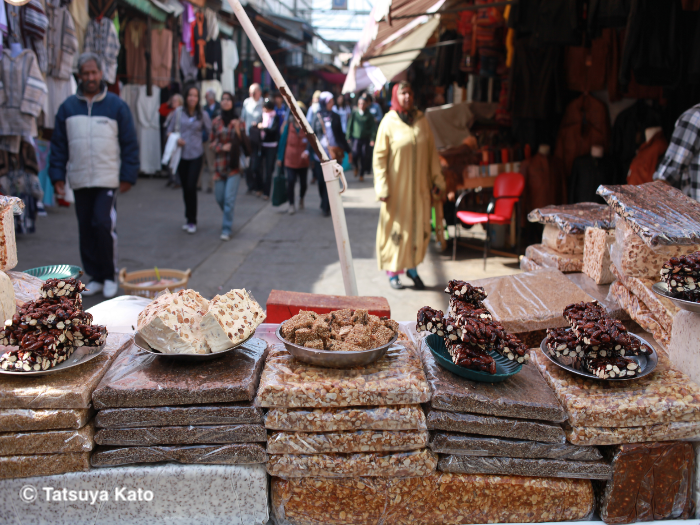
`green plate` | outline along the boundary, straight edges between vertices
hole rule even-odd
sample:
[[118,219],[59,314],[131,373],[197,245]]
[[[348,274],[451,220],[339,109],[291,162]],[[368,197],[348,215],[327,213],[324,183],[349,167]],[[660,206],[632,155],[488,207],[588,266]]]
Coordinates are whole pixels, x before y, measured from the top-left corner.
[[44,280],[54,278],[61,279],[76,278],[82,274],[82,270],[80,267],[71,265],[53,265],[49,266],[45,266],[30,269],[23,272]]
[[512,361],[494,351],[489,352],[496,362],[497,374],[490,374],[485,372],[472,370],[454,364],[447,349],[443,338],[435,334],[431,334],[426,337],[426,342],[437,362],[444,368],[456,374],[469,380],[480,382],[501,382],[518,373],[523,365]]

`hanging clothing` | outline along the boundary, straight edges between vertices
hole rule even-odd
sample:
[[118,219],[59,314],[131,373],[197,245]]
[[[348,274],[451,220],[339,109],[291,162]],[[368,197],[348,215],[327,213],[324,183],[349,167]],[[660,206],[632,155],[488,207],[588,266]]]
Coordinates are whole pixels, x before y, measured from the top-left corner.
[[695,200],[700,202],[700,103],[689,109],[680,116],[677,122],[671,138],[671,142],[654,176],[654,180],[663,180],[684,192],[684,194]]
[[593,40],[590,47],[578,46],[567,47],[564,62],[566,70],[567,89],[582,92],[588,92],[605,89],[607,84],[607,76],[613,35],[611,31],[606,31],[601,37]]
[[191,4],[185,2],[184,5],[185,8],[182,15],[182,41],[188,53],[191,53],[193,49],[192,32],[192,25],[195,20],[194,10]]
[[86,31],[84,51],[96,53],[102,59],[103,71],[103,80],[110,85],[116,83],[117,63],[120,48],[121,47],[117,33],[111,20],[104,17],[101,21],[93,20],[89,23]]
[[626,26],[630,8],[631,0],[591,0],[589,4],[588,13],[588,26],[589,34],[596,36],[600,34],[601,30],[607,28],[622,28]]
[[432,196],[433,188],[445,191],[445,183],[440,166],[439,158],[428,122],[421,112],[417,113],[411,125],[405,124],[393,109],[384,117],[379,126],[375,145],[373,162],[375,191],[378,198],[388,198],[387,202],[382,202],[376,242],[377,258],[379,270],[399,271],[409,268],[415,268],[424,258],[430,241]]
[[36,152],[34,146],[28,142],[23,140],[18,154],[0,152],[0,191],[5,195],[19,197],[24,203],[24,208],[21,215],[15,217],[15,232],[24,234],[34,233],[38,208],[37,204],[42,201],[44,194],[38,177],[39,169]]
[[124,40],[126,59],[126,71],[128,80],[133,83],[140,84],[145,84],[147,72],[146,51],[146,45],[147,23],[140,19],[134,19],[128,23],[125,29],[125,35]]
[[24,48],[34,50],[39,68],[42,72],[46,72],[48,65],[48,60],[46,46],[44,39],[49,25],[49,21],[44,8],[40,0],[31,0],[21,7],[6,3],[6,10],[8,22],[8,33],[7,38],[8,44],[19,44]]
[[4,49],[2,59],[2,70],[0,92],[0,135],[26,136],[37,137],[37,124],[36,119],[42,110],[47,93],[47,87],[40,70],[34,52],[28,49],[23,50],[17,57],[13,58],[10,50]]
[[520,2],[512,5],[511,12],[508,19],[509,27],[516,29],[519,35],[527,36],[531,35],[540,44],[554,44],[577,45],[581,40],[582,1],[574,0],[529,0],[525,2]]
[[183,82],[186,84],[197,81],[198,70],[193,58],[184,45],[180,45],[180,70],[183,76]]
[[46,79],[48,94],[45,100],[43,108],[43,127],[49,129],[53,129],[55,124],[55,117],[61,104],[69,97],[77,92],[77,83],[72,75],[68,80],[59,79],[48,75]]
[[0,53],[2,53],[3,48],[3,44],[7,36],[8,32],[8,26],[7,15],[5,7],[5,2],[0,3]]
[[194,45],[192,53],[195,58],[195,63],[198,69],[204,69],[206,66],[206,58],[205,53],[207,29],[206,20],[204,14],[198,11],[195,15],[195,21],[193,25],[193,38]]
[[640,100],[619,114],[612,129],[611,152],[616,162],[616,184],[625,184],[631,163],[640,147],[645,142],[645,129],[662,125],[662,117],[660,108],[658,104],[650,105],[644,100]]
[[[77,48],[79,52],[85,51],[84,46],[84,41],[87,29],[90,22],[90,18],[88,10],[87,0],[73,0],[68,4],[68,8],[74,22],[76,35],[78,42],[78,46]],[[77,52],[76,54],[76,61],[77,59]]]
[[511,106],[513,118],[523,118],[546,119],[561,112],[564,102],[564,88],[563,77],[561,73],[562,59],[562,51],[560,47],[548,45],[544,46],[537,45],[532,38],[516,39],[515,52],[511,74]]
[[663,132],[660,130],[648,141],[641,145],[637,154],[631,163],[626,182],[631,185],[640,185],[652,181],[660,160],[665,153],[668,147],[668,142],[665,138]]
[[208,7],[204,9],[204,14],[206,21],[207,32],[206,33],[206,40],[209,41],[218,39],[220,30],[218,20],[216,14],[217,13]]
[[601,184],[607,185],[616,184],[615,163],[611,157],[607,156],[600,158],[596,158],[589,154],[575,159],[569,183],[569,198],[568,203],[573,204],[583,202],[596,202],[604,204],[604,200],[595,193]]
[[202,72],[202,79],[205,80],[220,79],[222,68],[222,48],[220,40],[206,41],[205,48],[206,70]]
[[221,82],[223,90],[234,94],[235,92],[234,72],[239,62],[239,57],[236,43],[230,39],[223,39],[221,42],[222,57],[221,66]]
[[113,14],[116,9],[117,5],[117,0],[89,0],[88,4],[89,8],[89,14],[91,18],[96,19],[108,18],[111,19]]
[[557,205],[565,203],[566,199],[565,191],[566,183],[566,175],[563,162],[558,158],[537,153],[530,159],[521,164],[521,170],[525,180],[525,188],[523,194],[523,215],[527,215],[531,210],[550,205]]
[[166,87],[171,83],[172,55],[172,42],[173,36],[172,31],[165,29],[155,29],[151,31],[151,68],[153,84],[162,88]]
[[602,145],[605,151],[609,151],[610,127],[607,106],[592,96],[584,94],[570,103],[567,107],[559,129],[554,155],[563,161],[567,177],[571,172],[573,163],[576,158],[590,153],[592,145]]
[[76,34],[75,24],[69,11],[66,7],[61,5],[61,0],[46,0],[46,8],[48,17],[50,21],[47,34],[48,68],[46,72],[48,76],[63,80],[69,80],[72,76],[72,72],[74,57],[78,50],[78,40]]
[[152,97],[147,95],[147,85],[140,85],[136,104],[137,110],[135,116],[139,146],[140,171],[147,174],[152,174],[161,170],[161,138],[159,109],[160,103],[160,88],[156,86],[152,86]]

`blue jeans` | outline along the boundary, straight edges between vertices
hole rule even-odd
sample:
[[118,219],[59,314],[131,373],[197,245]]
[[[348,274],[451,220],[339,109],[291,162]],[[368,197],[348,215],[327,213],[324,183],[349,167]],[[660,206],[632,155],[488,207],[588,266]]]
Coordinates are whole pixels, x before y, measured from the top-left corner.
[[235,202],[241,178],[240,174],[223,179],[217,180],[215,184],[215,197],[218,204],[223,211],[222,234],[230,235],[232,227]]

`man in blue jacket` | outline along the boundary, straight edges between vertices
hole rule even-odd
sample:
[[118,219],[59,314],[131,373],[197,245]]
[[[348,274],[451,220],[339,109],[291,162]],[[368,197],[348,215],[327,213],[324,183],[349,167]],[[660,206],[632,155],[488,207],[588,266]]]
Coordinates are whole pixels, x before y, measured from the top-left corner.
[[128,105],[117,96],[108,92],[103,80],[101,59],[93,53],[84,53],[79,58],[78,64],[80,81],[77,93],[64,101],[57,113],[51,144],[49,174],[58,195],[64,195],[66,179],[74,191],[76,213],[78,219],[81,257],[84,270],[93,279],[83,295],[92,295],[102,292],[107,299],[117,294],[116,271],[117,245],[116,222],[116,208],[117,192],[126,193],[136,181],[139,169],[139,148],[134,124]]

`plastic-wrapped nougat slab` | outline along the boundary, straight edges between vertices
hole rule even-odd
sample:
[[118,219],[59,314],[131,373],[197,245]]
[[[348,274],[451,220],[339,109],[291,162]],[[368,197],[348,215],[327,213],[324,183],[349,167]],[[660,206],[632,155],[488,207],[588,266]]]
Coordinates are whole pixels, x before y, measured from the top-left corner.
[[307,432],[273,432],[268,436],[267,451],[271,454],[314,454],[337,453],[382,452],[406,451],[421,449],[427,447],[429,435],[427,431],[393,431],[359,430],[355,431],[327,432],[323,433]]
[[249,442],[264,442],[268,438],[263,425],[219,425],[217,426],[191,426],[136,428],[116,429],[99,429],[95,436],[96,443],[103,445],[140,446],[178,444],[203,444]]
[[206,425],[262,424],[263,420],[262,410],[248,402],[226,404],[207,406],[151,407],[112,409],[105,409],[98,412],[95,419],[95,423],[98,428],[123,428]]
[[58,430],[71,429],[76,430],[85,426],[94,413],[91,409],[0,409],[0,428],[7,431],[17,432],[25,431]]
[[89,469],[89,464],[90,452],[72,452],[63,454],[18,455],[12,456],[0,456],[0,479],[23,478],[35,476],[48,476],[70,472],[85,471]]
[[219,444],[188,446],[151,446],[129,447],[108,447],[98,446],[91,456],[91,466],[96,467],[108,467],[144,463],[150,463],[173,462],[187,464],[214,464],[225,465],[266,463],[267,457],[264,446],[256,443],[236,443],[234,444]]
[[609,479],[611,475],[610,465],[602,461],[571,461],[551,459],[514,458],[504,457],[487,457],[452,455],[441,456],[438,466],[439,471],[463,474],[483,474],[528,476],[602,480]]
[[410,430],[427,430],[425,415],[420,405],[357,407],[325,408],[272,408],[265,414],[265,425],[267,429],[277,430],[307,432],[332,432],[352,430],[385,430],[389,431]]
[[664,423],[645,426],[629,427],[569,427],[565,429],[567,441],[573,444],[587,447],[594,446],[615,445],[627,443],[636,443],[664,441],[689,440],[697,439],[700,434],[700,420],[690,422],[682,422]]
[[564,273],[573,272],[581,272],[583,267],[583,253],[573,254],[566,254],[557,252],[550,248],[541,244],[534,244],[527,247],[525,253],[526,257],[534,263],[547,268],[555,268]]
[[91,423],[78,430],[58,430],[27,432],[6,432],[0,433],[0,456],[47,454],[63,454],[71,452],[90,452],[94,447],[94,425]]

